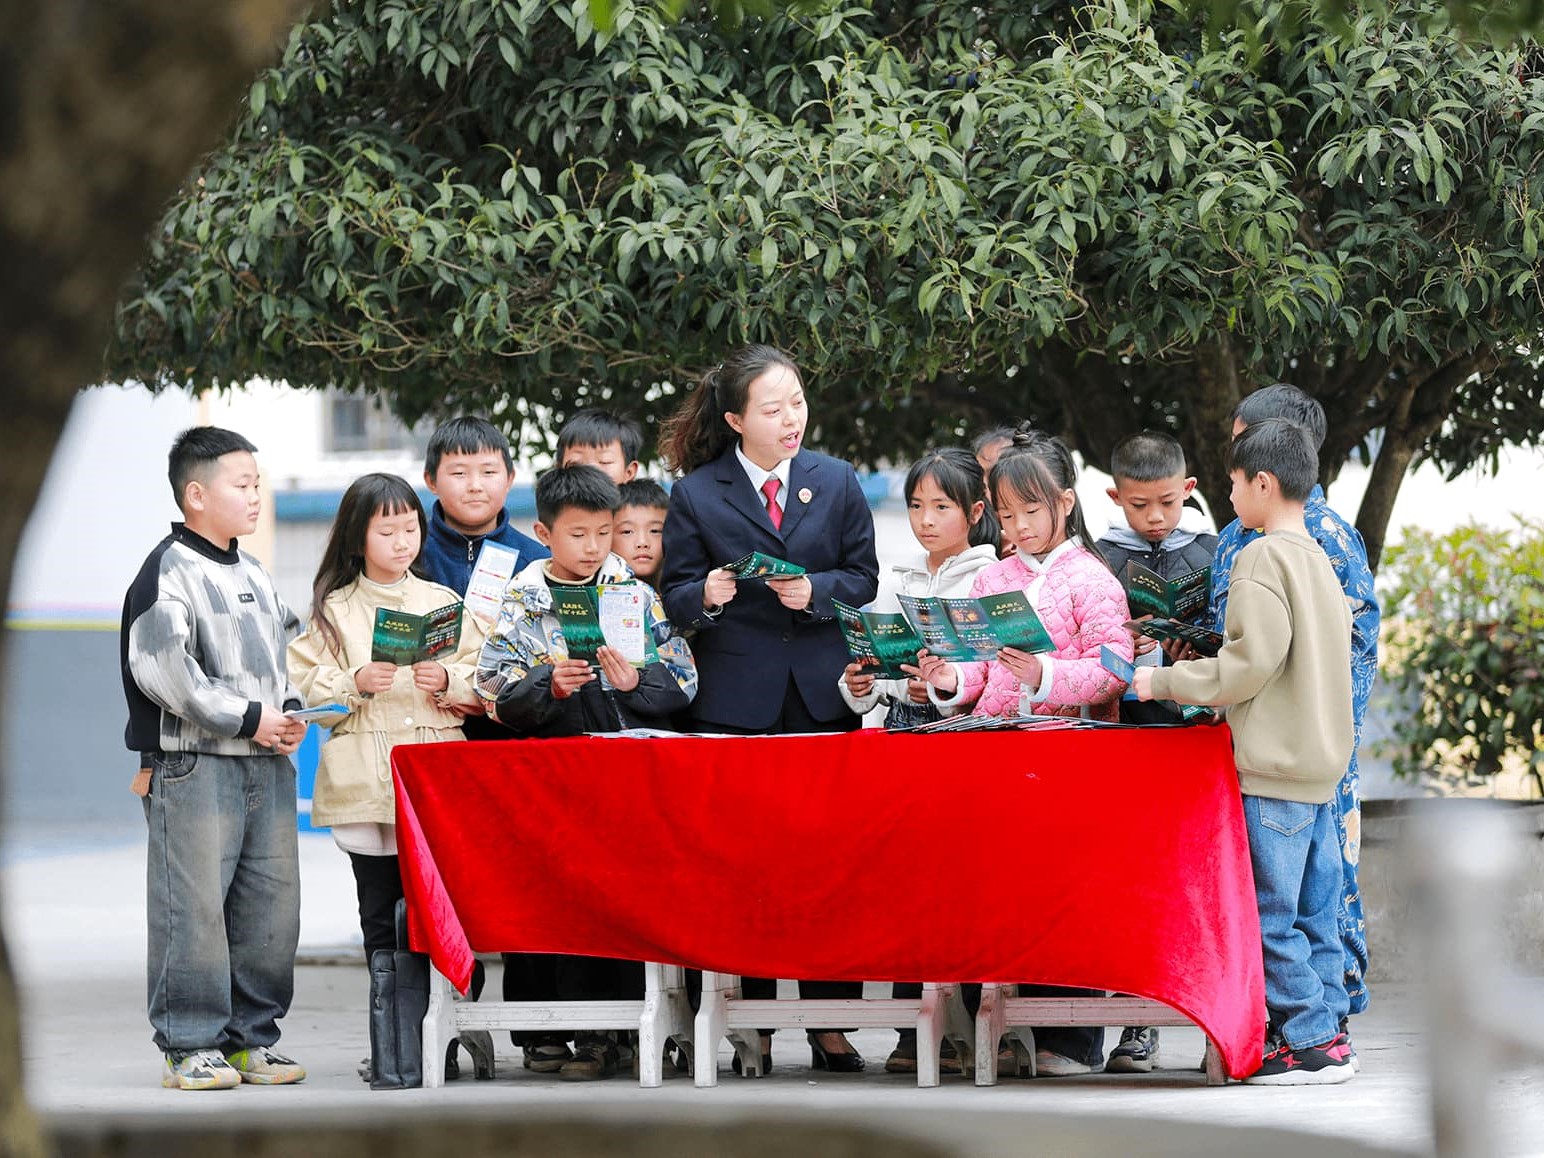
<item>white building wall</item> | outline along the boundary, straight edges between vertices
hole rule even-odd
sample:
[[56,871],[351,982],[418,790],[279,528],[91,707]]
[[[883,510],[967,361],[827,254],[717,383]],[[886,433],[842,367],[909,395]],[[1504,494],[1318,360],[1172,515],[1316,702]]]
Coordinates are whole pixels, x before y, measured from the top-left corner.
[[[202,421],[241,431],[255,443],[271,495],[300,491],[342,491],[358,474],[378,470],[396,473],[417,485],[422,477],[422,459],[410,451],[332,453],[325,450],[324,394],[256,382],[244,390],[200,400],[176,392],[154,396],[140,387],[106,387],[84,391],[76,402],[22,542],[8,609],[13,619],[81,618],[116,621],[123,593],[145,554],[178,516],[165,475],[165,454],[173,438],[184,427]],[[1511,450],[1503,455],[1500,474],[1493,478],[1474,471],[1448,483],[1433,467],[1422,466],[1406,480],[1395,508],[1391,541],[1406,524],[1443,531],[1471,518],[1502,525],[1515,513],[1544,519],[1544,490],[1536,482],[1544,469],[1544,451]],[[303,615],[327,527],[324,523],[279,522],[270,565],[282,594]],[[876,530],[882,566],[909,559],[916,550],[898,494],[876,512]],[[1104,495],[1108,480],[1100,471],[1084,470],[1077,489],[1095,534],[1119,513]],[[1352,518],[1367,480],[1366,469],[1349,465],[1329,495],[1333,507]],[[531,468],[517,463],[518,481],[529,484]]]

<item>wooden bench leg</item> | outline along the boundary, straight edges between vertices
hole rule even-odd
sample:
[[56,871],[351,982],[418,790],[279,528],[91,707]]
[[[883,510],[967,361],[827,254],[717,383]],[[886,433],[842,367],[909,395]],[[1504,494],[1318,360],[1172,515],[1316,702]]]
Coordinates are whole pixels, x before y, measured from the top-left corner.
[[975,1037],[970,1019],[965,1010],[960,988],[957,984],[925,983],[917,1019],[918,1087],[934,1087],[940,1084],[939,1052],[945,1039],[952,1043],[965,1071],[970,1072],[974,1067]]
[[664,966],[647,961],[644,965],[645,995],[639,1022],[639,1084],[645,1088],[658,1088],[662,1083],[663,1075],[662,1060],[664,1044],[669,1035],[669,1023],[670,1013],[664,981]]
[[925,983],[916,1022],[917,1076],[917,1087],[931,1088],[940,1085],[939,1054],[944,1035],[946,1014],[944,1007],[945,990],[932,983]]
[[444,1061],[449,1044],[457,1035],[456,1015],[452,989],[448,980],[430,965],[429,1000],[423,1023],[422,1042],[422,1085],[426,1088],[436,1088],[444,1085]]
[[972,1075],[976,1065],[976,1042],[974,1022],[965,1007],[961,986],[954,984],[941,989],[941,1003],[944,1015],[944,1037],[953,1043],[964,1074]]
[[739,997],[739,977],[706,971],[702,974],[702,987],[700,1005],[694,1024],[693,1041],[694,1085],[698,1088],[711,1088],[717,1085],[717,1043],[728,1034],[727,1000],[732,996]]
[[1208,1036],[1206,1042],[1204,1061],[1206,1073],[1206,1084],[1210,1086],[1227,1084],[1228,1078],[1220,1052],[1212,1039]]
[[975,1085],[980,1086],[994,1086],[997,1082],[997,1043],[1005,1031],[1005,1015],[1003,987],[996,983],[983,983],[980,1004],[975,1023]]

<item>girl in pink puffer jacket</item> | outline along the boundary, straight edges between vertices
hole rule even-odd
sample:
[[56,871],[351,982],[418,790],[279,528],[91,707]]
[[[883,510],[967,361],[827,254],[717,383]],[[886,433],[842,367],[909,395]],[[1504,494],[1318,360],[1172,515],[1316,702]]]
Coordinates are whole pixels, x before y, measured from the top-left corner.
[[979,572],[970,591],[971,597],[1023,589],[1056,645],[1052,652],[1036,655],[1006,647],[990,662],[950,663],[922,651],[918,667],[930,685],[929,695],[946,715],[972,706],[974,715],[1068,715],[1115,721],[1125,684],[1100,665],[1100,648],[1105,645],[1129,660],[1134,646],[1124,624],[1129,617],[1125,593],[1092,542],[1075,491],[1076,470],[1069,451],[1059,440],[1023,426],[989,475],[989,485],[1005,542],[1014,553]]

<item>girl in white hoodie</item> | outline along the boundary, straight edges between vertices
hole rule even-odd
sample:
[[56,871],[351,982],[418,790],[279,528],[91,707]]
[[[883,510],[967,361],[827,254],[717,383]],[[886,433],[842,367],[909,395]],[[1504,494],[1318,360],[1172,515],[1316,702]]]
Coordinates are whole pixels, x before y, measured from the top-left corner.
[[[999,533],[995,517],[985,502],[985,477],[975,456],[960,447],[931,451],[911,466],[903,485],[911,528],[924,554],[913,562],[896,566],[881,576],[878,592],[869,609],[879,612],[899,612],[898,595],[951,597],[968,595],[977,572],[998,560]],[[840,694],[853,711],[863,715],[882,705],[887,708],[883,725],[889,730],[938,720],[940,712],[929,702],[925,683],[918,678],[878,680],[854,662],[846,667],[839,682]]]

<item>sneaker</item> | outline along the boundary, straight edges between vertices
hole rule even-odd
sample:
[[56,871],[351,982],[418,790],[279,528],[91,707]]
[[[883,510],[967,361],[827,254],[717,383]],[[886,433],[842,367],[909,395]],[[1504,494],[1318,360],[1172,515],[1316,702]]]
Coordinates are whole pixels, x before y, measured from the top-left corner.
[[[898,1044],[886,1060],[884,1068],[886,1072],[913,1074],[917,1072],[917,1040],[914,1032],[899,1034]],[[946,1038],[941,1044],[939,1060],[939,1075],[958,1075],[965,1072],[953,1042]]]
[[303,1081],[307,1075],[305,1069],[293,1060],[265,1046],[236,1052],[226,1057],[227,1063],[239,1073],[241,1081],[254,1084],[269,1085],[291,1084]]
[[1348,1026],[1348,1018],[1343,1017],[1339,1023],[1340,1036],[1344,1039],[1345,1045],[1348,1052],[1348,1060],[1353,1073],[1361,1073],[1360,1060],[1349,1035]]
[[573,1058],[558,1070],[561,1081],[588,1081],[605,1079],[616,1075],[619,1063],[619,1054],[616,1042],[604,1037],[587,1037],[576,1040]]
[[884,1068],[886,1072],[912,1074],[916,1073],[918,1066],[917,1040],[915,1032],[898,1034],[898,1044],[885,1061]]
[[1037,1049],[1035,1053],[1035,1076],[1051,1077],[1088,1075],[1102,1071],[1104,1067],[1103,1062],[1096,1066],[1085,1063],[1045,1049]]
[[575,1056],[567,1043],[559,1041],[538,1042],[523,1045],[523,1064],[525,1068],[537,1073],[548,1073],[559,1072]]
[[1123,1031],[1119,1043],[1111,1053],[1105,1067],[1108,1072],[1136,1073],[1147,1073],[1152,1071],[1157,1062],[1159,1054],[1159,1032],[1156,1027],[1126,1027]]
[[1292,1085],[1337,1084],[1350,1080],[1354,1075],[1349,1059],[1349,1042],[1343,1035],[1338,1034],[1331,1041],[1321,1045],[1294,1050],[1279,1038],[1269,1039],[1261,1067],[1243,1081],[1248,1084],[1267,1085]]
[[242,1077],[217,1050],[168,1051],[164,1056],[163,1088],[187,1090],[229,1089],[241,1085]]

